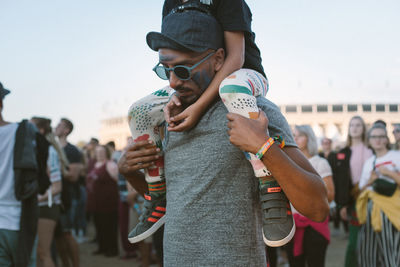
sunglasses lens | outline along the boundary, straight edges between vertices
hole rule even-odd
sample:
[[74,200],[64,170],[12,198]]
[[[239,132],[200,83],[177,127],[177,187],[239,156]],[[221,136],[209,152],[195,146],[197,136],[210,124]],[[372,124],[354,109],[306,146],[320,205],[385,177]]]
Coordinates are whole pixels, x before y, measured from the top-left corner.
[[177,77],[182,80],[188,80],[190,78],[190,74],[189,70],[182,66],[177,66],[176,68],[175,66],[174,72]]
[[169,78],[169,72],[162,66],[157,66],[154,70],[159,77],[164,80],[168,80]]

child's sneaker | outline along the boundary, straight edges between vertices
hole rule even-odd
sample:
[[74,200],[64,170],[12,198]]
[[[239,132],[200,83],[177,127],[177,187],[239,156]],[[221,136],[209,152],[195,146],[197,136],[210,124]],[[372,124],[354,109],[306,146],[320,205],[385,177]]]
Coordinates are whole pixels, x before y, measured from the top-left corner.
[[260,187],[260,198],[262,211],[263,229],[263,239],[266,245],[273,247],[278,247],[286,244],[293,238],[295,231],[295,225],[291,210],[290,203],[285,194],[279,185],[275,180],[274,180],[263,183]]
[[145,199],[143,207],[143,214],[139,217],[139,221],[135,228],[130,232],[128,236],[128,240],[132,243],[136,243],[141,241],[152,235],[155,232],[163,225],[165,221],[166,202],[165,193],[157,197],[145,194]]

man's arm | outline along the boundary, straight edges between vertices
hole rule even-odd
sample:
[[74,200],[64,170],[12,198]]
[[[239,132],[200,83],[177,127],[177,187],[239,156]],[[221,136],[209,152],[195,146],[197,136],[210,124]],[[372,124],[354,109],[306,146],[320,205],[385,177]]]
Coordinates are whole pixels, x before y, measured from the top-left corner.
[[68,181],[72,182],[76,182],[79,178],[80,173],[83,167],[83,164],[81,163],[70,163],[68,167],[68,171],[65,175],[65,177]]
[[323,182],[317,173],[299,149],[294,147],[286,147],[281,150],[277,145],[273,145],[265,154],[262,160],[263,162],[271,172],[284,191],[286,195],[292,204],[300,213],[309,218],[316,221],[324,221],[329,211],[329,206],[327,200],[327,192]]
[[[293,206],[302,214],[315,221],[324,221],[329,212],[329,207],[327,199],[327,192],[323,182],[317,173],[299,149],[295,147],[286,147],[281,149],[274,143],[262,157],[262,161],[280,185]],[[228,124],[231,143],[243,150],[256,154],[269,137],[267,133],[268,120],[264,112],[261,111],[258,119],[256,120],[246,118],[237,114],[229,113],[227,116],[229,120]]]
[[156,147],[152,141],[139,141],[128,147],[127,151],[124,151],[118,163],[119,172],[123,175],[128,182],[139,194],[143,195],[148,192],[148,186],[145,180],[144,175],[140,170],[154,165],[156,160],[160,157],[158,154],[160,150]]

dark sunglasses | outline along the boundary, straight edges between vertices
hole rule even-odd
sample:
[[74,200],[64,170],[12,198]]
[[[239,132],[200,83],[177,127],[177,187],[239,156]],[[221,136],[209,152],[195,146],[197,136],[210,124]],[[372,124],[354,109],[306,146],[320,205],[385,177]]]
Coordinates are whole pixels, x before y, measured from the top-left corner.
[[202,63],[212,56],[215,52],[213,52],[207,55],[207,56],[191,67],[186,66],[182,65],[178,65],[171,68],[167,68],[162,65],[161,65],[160,61],[153,69],[153,70],[157,75],[159,77],[164,80],[169,80],[170,78],[170,72],[173,71],[175,75],[178,79],[186,81],[187,80],[191,79],[192,70],[199,66]]

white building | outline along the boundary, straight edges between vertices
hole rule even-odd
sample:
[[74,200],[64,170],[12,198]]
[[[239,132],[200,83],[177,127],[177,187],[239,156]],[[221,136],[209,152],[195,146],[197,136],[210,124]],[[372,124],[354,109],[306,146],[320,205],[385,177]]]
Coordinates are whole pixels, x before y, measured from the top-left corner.
[[[369,103],[359,104],[305,104],[293,105],[289,104],[280,106],[281,111],[287,119],[291,126],[306,124],[311,125],[318,138],[327,137],[331,138],[337,143],[345,142],[347,134],[349,121],[353,116],[358,115],[362,117],[366,123],[368,128],[375,121],[380,119],[386,122],[390,139],[393,143],[393,138],[392,133],[394,125],[400,124],[400,104],[373,104]],[[126,140],[130,135],[127,117],[122,116],[106,119],[101,122],[101,127],[99,135],[101,144],[110,141],[115,141],[117,149],[123,148],[126,144]]]

